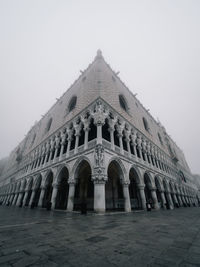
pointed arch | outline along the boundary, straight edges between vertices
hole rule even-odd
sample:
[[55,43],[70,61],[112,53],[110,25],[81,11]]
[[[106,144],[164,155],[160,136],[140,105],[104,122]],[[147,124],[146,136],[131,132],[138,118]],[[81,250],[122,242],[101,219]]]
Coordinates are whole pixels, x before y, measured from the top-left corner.
[[88,163],[91,169],[92,174],[93,174],[92,165],[88,157],[84,156],[81,156],[75,163],[73,166],[71,174],[72,174],[72,179],[75,180],[77,179],[78,168],[80,167],[82,162],[85,161]]
[[45,186],[45,191],[43,200],[42,207],[46,207],[49,202],[51,201],[51,197],[53,189],[53,188],[52,184],[53,186],[54,174],[53,172],[50,168],[47,173],[45,179],[44,188]]
[[108,163],[106,172],[108,173],[108,169],[110,164],[112,163],[110,162],[115,162],[116,164],[116,166],[120,167],[118,168],[120,179],[121,182],[126,181],[127,176],[127,172],[125,167],[124,166],[124,165],[121,160],[117,157],[112,157],[109,161]]
[[113,157],[109,162],[107,169],[108,180],[105,187],[106,203],[106,210],[124,210],[124,200],[122,184],[125,180],[126,175],[126,171],[125,168],[120,159]]
[[79,210],[85,207],[89,210],[93,210],[94,206],[94,185],[91,178],[92,176],[92,168],[90,162],[90,160],[86,157],[81,157],[81,158],[77,160],[73,168],[74,172],[74,179],[76,182],[75,191],[74,204],[74,208],[75,210]]
[[55,207],[56,209],[60,209],[65,210],[67,207],[68,198],[69,188],[68,179],[69,181],[69,173],[68,168],[64,165],[63,164],[57,173],[56,182],[58,185],[58,189],[56,199]]
[[151,195],[151,190],[153,186],[153,181],[152,183],[151,175],[147,172],[145,172],[144,175],[144,182],[145,186],[144,191],[145,193],[146,201],[151,204],[152,202],[153,204],[152,193]]
[[132,165],[129,171],[129,178],[130,182],[129,187],[129,192],[131,207],[132,210],[141,209],[142,209],[142,203],[139,189],[138,185],[141,184],[142,184],[142,178],[140,177],[140,173],[136,166]]

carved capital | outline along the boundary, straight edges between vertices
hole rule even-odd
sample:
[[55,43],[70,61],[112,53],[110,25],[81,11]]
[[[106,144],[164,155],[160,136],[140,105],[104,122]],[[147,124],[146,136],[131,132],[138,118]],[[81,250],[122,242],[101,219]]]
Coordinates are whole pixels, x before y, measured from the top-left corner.
[[73,129],[69,129],[68,127],[67,132],[67,136],[68,134],[67,140],[70,141],[73,139]]
[[130,181],[124,180],[123,182],[122,180],[122,184],[125,188],[126,185],[128,187],[130,183]]
[[145,186],[144,184],[139,184],[137,185],[139,190],[144,190]]
[[52,184],[53,188],[58,188],[58,183],[54,183]]
[[138,135],[136,141],[138,148],[142,148],[141,147],[142,140],[140,135]]
[[74,126],[75,132],[75,136],[80,136],[80,133],[82,128],[82,124],[80,123],[75,123]]
[[105,184],[108,179],[107,175],[101,174],[94,174],[92,177],[92,182],[93,180],[94,184]]
[[95,108],[95,112],[92,113],[92,116],[94,120],[94,123],[97,125],[103,125],[105,122],[105,120],[108,115],[108,111],[106,110],[105,109],[103,106],[102,102],[100,101],[101,100],[97,101]]

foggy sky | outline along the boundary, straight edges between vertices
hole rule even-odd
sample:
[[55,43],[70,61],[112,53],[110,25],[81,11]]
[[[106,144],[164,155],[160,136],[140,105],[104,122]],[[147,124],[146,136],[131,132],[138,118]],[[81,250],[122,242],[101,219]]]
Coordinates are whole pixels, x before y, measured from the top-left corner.
[[24,137],[36,120],[38,121],[67,89],[95,57],[97,49],[101,49],[105,59],[115,71],[120,71],[119,76],[133,93],[138,93],[137,97],[156,119],[158,118],[172,138],[183,151],[193,173],[200,173],[199,153],[200,149],[200,105],[200,0],[167,0],[163,1],[157,0],[136,1],[132,0],[103,0],[99,1],[91,0],[41,0],[0,0],[0,140],[0,158],[8,155]]

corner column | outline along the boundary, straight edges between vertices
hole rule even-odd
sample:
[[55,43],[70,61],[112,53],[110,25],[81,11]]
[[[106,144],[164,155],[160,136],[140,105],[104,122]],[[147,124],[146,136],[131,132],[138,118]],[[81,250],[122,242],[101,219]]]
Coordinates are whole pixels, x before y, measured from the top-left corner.
[[105,181],[103,180],[95,180],[94,183],[94,211],[98,213],[104,213],[106,208],[105,205]]

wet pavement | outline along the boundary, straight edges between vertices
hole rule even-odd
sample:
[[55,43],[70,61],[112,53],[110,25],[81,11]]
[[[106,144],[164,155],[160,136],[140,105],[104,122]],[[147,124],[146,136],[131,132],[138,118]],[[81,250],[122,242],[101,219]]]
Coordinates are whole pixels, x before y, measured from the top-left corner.
[[62,211],[48,211],[40,209],[35,209],[0,206],[0,266],[12,266],[16,267],[29,266],[70,266],[88,267],[121,266],[125,267],[134,266],[171,266],[200,266],[200,208],[196,207],[162,211],[123,213],[109,213],[105,215],[97,215],[90,213],[86,215],[82,215],[78,213],[69,213]]

